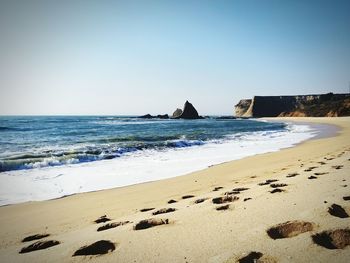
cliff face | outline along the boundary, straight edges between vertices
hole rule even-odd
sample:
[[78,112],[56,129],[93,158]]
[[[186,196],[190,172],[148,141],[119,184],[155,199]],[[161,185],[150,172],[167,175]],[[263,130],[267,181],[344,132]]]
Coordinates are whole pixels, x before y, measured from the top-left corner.
[[237,105],[235,105],[235,116],[244,117],[245,117],[245,114],[249,115],[248,109],[252,103],[252,99],[243,99],[242,101],[241,99]]
[[241,100],[235,107],[235,115],[238,117],[271,117],[284,116],[305,117],[303,116],[315,117],[350,116],[350,94],[337,94],[330,93],[326,94],[293,96],[256,96],[251,100]]

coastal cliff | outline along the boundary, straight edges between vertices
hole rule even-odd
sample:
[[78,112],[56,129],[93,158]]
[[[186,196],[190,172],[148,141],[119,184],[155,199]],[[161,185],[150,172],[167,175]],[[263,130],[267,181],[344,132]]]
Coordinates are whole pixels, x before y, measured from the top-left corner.
[[235,105],[235,117],[281,117],[285,116],[296,117],[327,117],[350,116],[350,94],[338,94],[328,93],[326,94],[309,95],[287,96],[256,96],[252,99],[246,99],[240,100],[238,104]]

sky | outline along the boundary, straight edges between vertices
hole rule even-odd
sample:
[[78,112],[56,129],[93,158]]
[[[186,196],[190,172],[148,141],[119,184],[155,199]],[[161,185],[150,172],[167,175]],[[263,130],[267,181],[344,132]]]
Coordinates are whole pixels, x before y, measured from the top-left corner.
[[181,108],[186,100],[191,101],[201,115],[232,115],[236,103],[241,99],[261,95],[288,95],[349,92],[350,70],[350,0],[292,0],[170,1],[101,1],[0,0],[0,115],[114,115],[171,114],[177,107]]

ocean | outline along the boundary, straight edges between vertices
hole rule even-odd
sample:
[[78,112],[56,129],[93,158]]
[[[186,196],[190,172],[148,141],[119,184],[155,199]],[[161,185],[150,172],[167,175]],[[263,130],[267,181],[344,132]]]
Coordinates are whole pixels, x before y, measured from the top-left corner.
[[314,136],[318,133],[310,126],[278,122],[271,122],[249,119],[220,119],[213,117],[197,120],[145,119],[129,116],[0,116],[0,205],[29,201],[52,199],[77,193],[99,190],[173,177],[208,167],[208,166],[257,154],[275,151],[289,147]]

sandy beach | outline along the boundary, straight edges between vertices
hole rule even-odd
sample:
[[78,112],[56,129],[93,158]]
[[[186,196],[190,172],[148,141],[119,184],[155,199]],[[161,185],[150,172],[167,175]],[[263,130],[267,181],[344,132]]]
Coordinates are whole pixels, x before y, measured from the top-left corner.
[[[350,254],[350,180],[350,117],[336,118],[283,118],[278,120],[324,123],[341,127],[336,136],[310,140],[293,147],[276,152],[258,155],[214,166],[183,176],[125,187],[75,195],[54,200],[26,203],[0,207],[0,262],[78,262],[82,261],[101,262],[239,262],[254,262],[254,258],[261,262],[349,262]],[[23,243],[22,239],[38,234],[50,234],[45,237],[32,237]],[[29,251],[39,245],[47,248],[34,251]],[[79,250],[96,242],[95,246]],[[43,242],[31,247],[34,242]],[[100,224],[94,221],[100,218]]]

